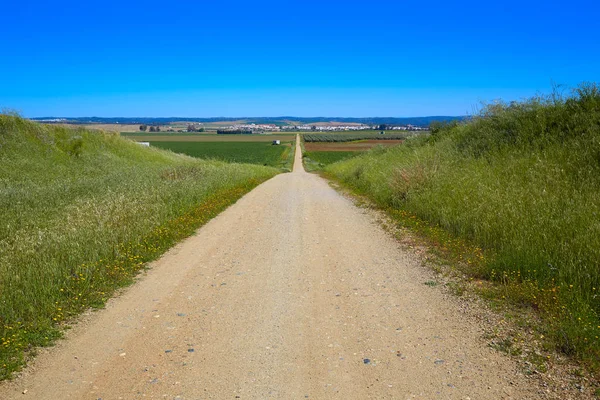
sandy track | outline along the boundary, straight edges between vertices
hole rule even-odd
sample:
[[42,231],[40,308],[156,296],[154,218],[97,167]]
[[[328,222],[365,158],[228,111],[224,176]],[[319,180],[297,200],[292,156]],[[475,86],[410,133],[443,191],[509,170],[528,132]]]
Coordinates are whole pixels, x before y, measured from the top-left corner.
[[423,283],[429,279],[426,271],[360,209],[331,189],[322,178],[303,172],[298,145],[293,173],[279,175],[254,190],[152,265],[152,270],[101,311],[92,314],[70,332],[68,339],[43,352],[21,378],[0,386],[0,399],[134,399],[138,398],[223,399],[368,399],[472,399],[539,398],[511,361],[486,347],[480,338],[480,329],[463,315],[454,299]]

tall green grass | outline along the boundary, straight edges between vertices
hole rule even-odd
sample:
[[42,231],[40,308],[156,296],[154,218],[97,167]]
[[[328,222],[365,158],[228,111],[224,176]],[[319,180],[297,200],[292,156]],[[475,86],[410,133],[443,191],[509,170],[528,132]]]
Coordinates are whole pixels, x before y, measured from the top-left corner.
[[354,151],[312,151],[308,152],[303,152],[303,160],[305,167],[308,171],[314,171],[323,169],[324,167],[328,165],[342,160],[351,158],[360,154],[360,152]]
[[101,132],[37,124],[15,116],[0,115],[0,378],[6,378],[23,364],[28,350],[49,343],[59,335],[61,322],[89,307],[102,305],[116,287],[127,284],[146,262],[156,258],[176,242],[193,233],[195,229],[261,182],[279,173],[276,169],[263,166],[200,160],[156,149],[146,148],[117,136]]
[[540,96],[518,103],[488,105],[478,116],[465,123],[433,127],[430,137],[409,140],[403,145],[388,149],[379,149],[346,161],[330,165],[325,171],[358,191],[369,196],[383,207],[409,213],[430,224],[481,247],[487,256],[483,261],[465,269],[470,275],[495,281],[502,285],[518,289],[502,291],[524,306],[539,310],[545,324],[539,327],[559,350],[589,361],[597,366],[600,359],[600,168],[600,90],[596,84],[583,84],[568,95]]

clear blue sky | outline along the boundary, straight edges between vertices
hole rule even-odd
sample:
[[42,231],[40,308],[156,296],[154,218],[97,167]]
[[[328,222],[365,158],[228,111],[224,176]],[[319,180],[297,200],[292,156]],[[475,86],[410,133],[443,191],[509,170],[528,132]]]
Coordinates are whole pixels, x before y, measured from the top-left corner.
[[583,81],[600,81],[600,4],[594,0],[416,1],[387,0],[353,1],[304,0],[300,1],[124,1],[45,1],[3,2],[2,9],[0,68],[0,106],[17,110],[26,116],[348,116],[392,116],[457,115],[473,112],[481,101],[519,99],[550,90],[552,83],[574,86]]

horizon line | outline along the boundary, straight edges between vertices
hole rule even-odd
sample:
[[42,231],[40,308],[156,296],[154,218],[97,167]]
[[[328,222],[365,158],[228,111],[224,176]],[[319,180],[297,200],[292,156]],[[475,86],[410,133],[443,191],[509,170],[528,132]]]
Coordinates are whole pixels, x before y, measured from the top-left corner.
[[393,116],[364,116],[358,117],[336,116],[310,116],[306,117],[300,116],[236,116],[232,117],[220,116],[203,117],[201,116],[160,116],[111,116],[107,117],[95,116],[73,116],[69,117],[59,116],[46,116],[24,117],[30,119],[54,118],[57,119],[84,119],[82,118],[113,119],[123,118],[132,119],[136,118],[151,119],[181,119],[183,120],[187,118],[204,119],[258,119],[262,118],[277,119],[295,119],[293,118],[309,119],[313,118],[318,119],[357,119],[380,118],[406,119],[413,118],[453,117],[468,117],[467,113],[462,115],[430,115],[408,116],[399,117]]

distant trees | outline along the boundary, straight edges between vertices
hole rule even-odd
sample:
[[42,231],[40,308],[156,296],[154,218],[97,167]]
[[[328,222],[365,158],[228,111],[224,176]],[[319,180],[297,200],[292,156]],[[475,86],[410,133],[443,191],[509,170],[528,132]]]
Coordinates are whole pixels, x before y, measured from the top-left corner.
[[152,132],[159,132],[161,131],[159,126],[150,126],[150,127],[149,131]]
[[142,131],[146,131],[148,127],[146,127],[148,126],[143,124],[139,126],[139,130]]
[[187,132],[204,132],[204,128],[203,127],[192,124],[189,124],[187,128]]
[[387,128],[388,128],[386,124],[382,124],[378,125],[377,131],[378,130],[387,130]]

